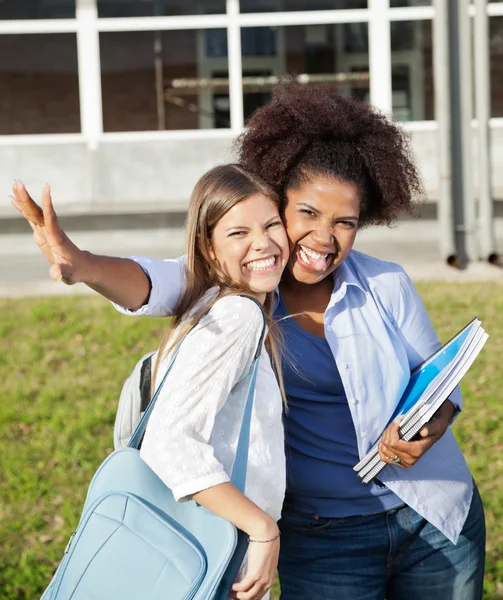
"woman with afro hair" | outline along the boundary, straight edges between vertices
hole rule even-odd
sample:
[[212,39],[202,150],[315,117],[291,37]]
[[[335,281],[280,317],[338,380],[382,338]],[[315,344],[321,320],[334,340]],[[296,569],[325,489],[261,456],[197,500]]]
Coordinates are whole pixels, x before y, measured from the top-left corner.
[[[276,295],[274,314],[281,328],[284,347],[283,375],[288,404],[284,414],[287,463],[287,491],[281,519],[280,580],[283,600],[421,600],[432,597],[455,600],[482,599],[485,545],[485,527],[482,503],[467,466],[449,426],[462,407],[458,389],[412,442],[400,441],[397,422],[387,425],[409,380],[411,370],[441,346],[423,304],[408,276],[399,265],[382,261],[352,250],[358,229],[371,225],[388,225],[404,213],[411,213],[415,197],[421,194],[420,179],[401,130],[369,105],[337,94],[330,87],[286,84],[277,87],[272,100],[253,114],[236,146],[241,166],[269,183],[280,195],[291,255]],[[184,259],[161,261],[147,258],[121,259],[98,257],[77,249],[59,228],[47,190],[42,213],[20,184],[14,187],[18,209],[32,222],[38,245],[52,244],[63,259],[51,268],[51,276],[72,284],[82,280],[113,301],[124,314],[170,315],[183,287]],[[362,483],[353,468],[386,430],[378,449],[387,466],[369,486]],[[238,593],[236,599],[253,600],[249,594]],[[248,231],[230,233],[246,237]]]

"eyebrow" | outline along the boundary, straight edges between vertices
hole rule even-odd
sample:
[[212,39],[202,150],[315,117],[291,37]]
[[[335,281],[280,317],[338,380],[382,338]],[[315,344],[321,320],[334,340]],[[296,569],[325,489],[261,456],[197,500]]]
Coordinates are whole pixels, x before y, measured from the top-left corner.
[[[297,204],[297,206],[303,206],[316,213],[317,214],[321,214],[321,211],[320,211],[311,205],[307,203],[303,202]],[[335,220],[352,220],[358,222],[359,218],[355,216],[338,216]]]
[[[230,227],[225,230],[227,232],[234,230],[241,229],[248,230],[251,228],[250,227],[243,225],[235,225]],[[279,215],[274,215],[265,222],[266,226],[272,222],[276,220],[281,220]]]

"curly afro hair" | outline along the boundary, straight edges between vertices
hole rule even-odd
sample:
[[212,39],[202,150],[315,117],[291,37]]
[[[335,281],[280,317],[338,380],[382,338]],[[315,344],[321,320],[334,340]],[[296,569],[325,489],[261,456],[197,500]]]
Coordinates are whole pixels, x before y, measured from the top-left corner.
[[403,213],[412,213],[415,198],[422,195],[422,183],[405,137],[400,129],[368,104],[339,95],[328,85],[307,86],[293,83],[284,83],[276,87],[272,100],[253,114],[247,123],[247,130],[237,139],[236,148],[241,166],[268,182],[285,200],[287,189],[297,189],[318,174],[353,183],[360,189],[362,200],[360,226],[372,224],[390,224]]

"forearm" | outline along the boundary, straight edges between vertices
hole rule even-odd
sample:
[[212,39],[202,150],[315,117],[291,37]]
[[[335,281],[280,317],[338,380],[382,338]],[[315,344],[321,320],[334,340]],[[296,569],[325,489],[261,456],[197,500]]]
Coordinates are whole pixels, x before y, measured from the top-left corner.
[[223,483],[193,494],[192,499],[209,510],[234,524],[238,528],[254,539],[267,540],[276,536],[278,532],[278,527],[274,520],[244,495],[232,483]]
[[150,283],[149,279],[141,267],[134,261],[130,259],[96,255],[85,251],[85,266],[83,270],[81,281],[97,292],[118,305],[131,309],[136,310],[145,304],[148,300],[150,292]]

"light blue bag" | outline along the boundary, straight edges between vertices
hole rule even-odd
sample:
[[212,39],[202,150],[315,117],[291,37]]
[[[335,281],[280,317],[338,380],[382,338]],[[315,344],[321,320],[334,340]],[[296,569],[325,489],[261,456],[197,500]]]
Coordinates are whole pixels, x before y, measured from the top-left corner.
[[[178,504],[168,488],[140,457],[139,447],[155,402],[178,353],[180,344],[174,352],[166,373],[126,448],[115,451],[100,466],[91,483],[78,527],[68,543],[64,557],[41,600],[226,600],[244,558],[247,548],[246,535],[229,522],[191,501]],[[265,334],[265,321],[258,348],[247,376],[249,387],[231,480],[242,493],[245,488],[251,417],[259,358]]]

